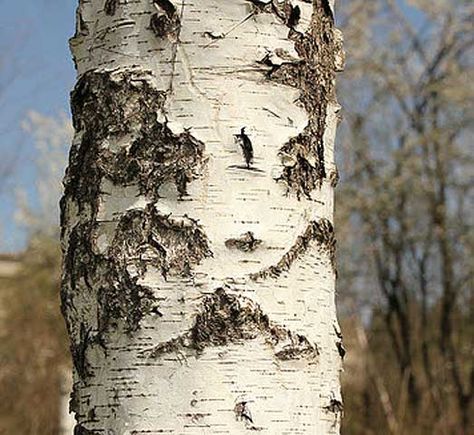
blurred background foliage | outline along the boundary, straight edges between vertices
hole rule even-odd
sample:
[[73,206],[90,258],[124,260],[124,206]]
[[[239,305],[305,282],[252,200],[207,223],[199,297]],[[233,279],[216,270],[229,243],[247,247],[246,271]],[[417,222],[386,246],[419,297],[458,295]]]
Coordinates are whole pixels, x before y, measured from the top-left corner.
[[472,28],[474,3],[466,1],[384,0],[369,2],[351,0],[340,6],[348,56],[346,70],[339,80],[339,93],[346,117],[340,128],[338,156],[343,181],[337,193],[336,212],[339,246],[339,309],[349,351],[343,380],[345,404],[344,433],[431,434],[474,434],[473,410],[474,371],[473,362],[474,303],[473,294],[473,164],[472,149],[473,117],[472,50],[474,39]]
[[[468,0],[339,0],[338,25],[344,32],[347,57],[346,71],[338,77],[339,98],[343,107],[343,119],[338,132],[338,165],[342,180],[336,192],[336,223],[338,231],[338,297],[339,315],[347,351],[342,379],[345,410],[342,434],[473,434],[474,351],[474,301],[473,162],[472,151],[473,109],[472,58],[474,5]],[[63,322],[59,310],[60,252],[57,239],[57,205],[71,132],[67,116],[51,116],[32,111],[19,123],[36,147],[36,177],[35,186],[2,193],[16,196],[16,219],[28,235],[27,248],[16,254],[0,254],[0,434],[50,435],[60,434],[69,361]],[[13,171],[11,154],[0,163],[0,175],[4,186]]]
[[62,398],[70,365],[64,323],[59,310],[60,253],[58,243],[52,238],[38,235],[31,238],[29,247],[15,258],[16,267],[14,272],[0,278],[1,291],[0,296],[1,316],[0,341],[0,434],[39,434],[44,435],[59,434],[60,416],[63,411],[60,407],[64,402]]

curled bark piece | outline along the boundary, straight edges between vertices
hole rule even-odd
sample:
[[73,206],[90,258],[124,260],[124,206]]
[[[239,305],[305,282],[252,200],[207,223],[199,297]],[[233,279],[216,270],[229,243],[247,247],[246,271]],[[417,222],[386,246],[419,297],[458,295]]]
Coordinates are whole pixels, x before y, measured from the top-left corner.
[[329,180],[331,187],[336,188],[339,181],[339,173],[336,167],[334,170],[330,172],[329,176]]
[[346,354],[346,350],[343,345],[342,341],[337,341],[336,344],[338,350],[339,356],[340,354],[341,359],[345,359],[344,358]]

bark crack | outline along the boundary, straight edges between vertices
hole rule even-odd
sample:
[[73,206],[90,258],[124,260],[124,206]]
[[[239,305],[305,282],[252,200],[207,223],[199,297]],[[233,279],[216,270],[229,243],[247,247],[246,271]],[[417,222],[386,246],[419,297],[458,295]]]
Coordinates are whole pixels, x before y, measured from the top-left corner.
[[174,15],[176,23],[176,27],[172,30],[175,35],[175,42],[173,43],[172,54],[171,62],[172,66],[170,81],[170,83],[167,91],[168,93],[172,92],[176,66],[176,61],[178,49],[181,41],[180,40],[181,24],[183,19],[184,13],[185,0],[181,0],[181,6],[180,10],[179,17],[177,16],[176,9],[168,0],[158,0],[161,2],[165,2],[170,3],[175,10]]

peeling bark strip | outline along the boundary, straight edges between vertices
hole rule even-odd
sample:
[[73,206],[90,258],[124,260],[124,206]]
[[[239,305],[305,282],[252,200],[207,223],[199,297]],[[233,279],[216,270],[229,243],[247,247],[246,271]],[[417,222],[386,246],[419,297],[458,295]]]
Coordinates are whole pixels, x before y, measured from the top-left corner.
[[338,340],[336,342],[336,346],[338,350],[339,355],[341,358],[343,360],[346,354],[346,349],[344,348],[343,341],[343,336],[340,330],[334,326],[334,331]]
[[281,148],[280,153],[284,167],[283,173],[279,179],[286,183],[290,192],[294,192],[298,198],[303,195],[309,198],[312,191],[321,185],[322,180],[327,177],[324,155],[324,143],[323,139],[326,127],[326,120],[327,108],[329,101],[335,101],[335,53],[336,49],[334,31],[334,23],[331,9],[326,0],[315,0],[313,18],[309,29],[305,34],[292,29],[299,18],[299,12],[288,2],[283,3],[290,6],[282,11],[276,6],[277,15],[284,18],[290,28],[288,38],[294,41],[296,51],[301,59],[297,62],[286,62],[272,66],[268,74],[270,79],[286,85],[298,88],[301,92],[300,100],[309,115],[309,123],[303,132],[290,140]]
[[197,315],[194,324],[188,333],[157,346],[149,352],[149,356],[157,358],[169,353],[187,349],[197,352],[197,357],[207,346],[222,346],[247,340],[253,340],[260,336],[264,337],[266,341],[274,350],[275,357],[280,360],[295,360],[303,358],[314,360],[319,354],[317,346],[310,343],[308,339],[302,335],[293,333],[289,330],[280,326],[272,324],[267,315],[263,313],[260,307],[249,299],[231,294],[220,288],[204,299],[201,310]]
[[252,280],[264,279],[270,277],[275,278],[279,277],[282,273],[290,270],[292,264],[306,252],[312,241],[316,241],[320,247],[329,257],[332,266],[335,271],[335,259],[336,241],[334,236],[334,232],[332,224],[328,220],[322,219],[310,223],[304,233],[297,238],[296,241],[289,251],[278,261],[278,263],[250,276]]

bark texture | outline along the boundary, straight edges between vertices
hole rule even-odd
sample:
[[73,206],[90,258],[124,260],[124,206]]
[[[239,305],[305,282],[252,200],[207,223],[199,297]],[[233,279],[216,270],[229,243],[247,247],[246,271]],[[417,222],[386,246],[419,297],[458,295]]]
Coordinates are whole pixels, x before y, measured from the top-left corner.
[[338,175],[334,164],[333,146],[339,108],[334,94],[334,75],[342,66],[341,35],[334,27],[332,3],[325,1],[204,0],[200,2],[160,0],[80,0],[76,33],[70,42],[79,78],[71,96],[75,133],[65,180],[65,193],[61,203],[63,267],[62,305],[69,331],[74,365],[74,388],[70,406],[77,416],[76,434],[237,434],[252,430],[275,434],[338,434],[342,408],[339,389],[341,347],[334,305],[335,277],[333,219],[333,188]]

